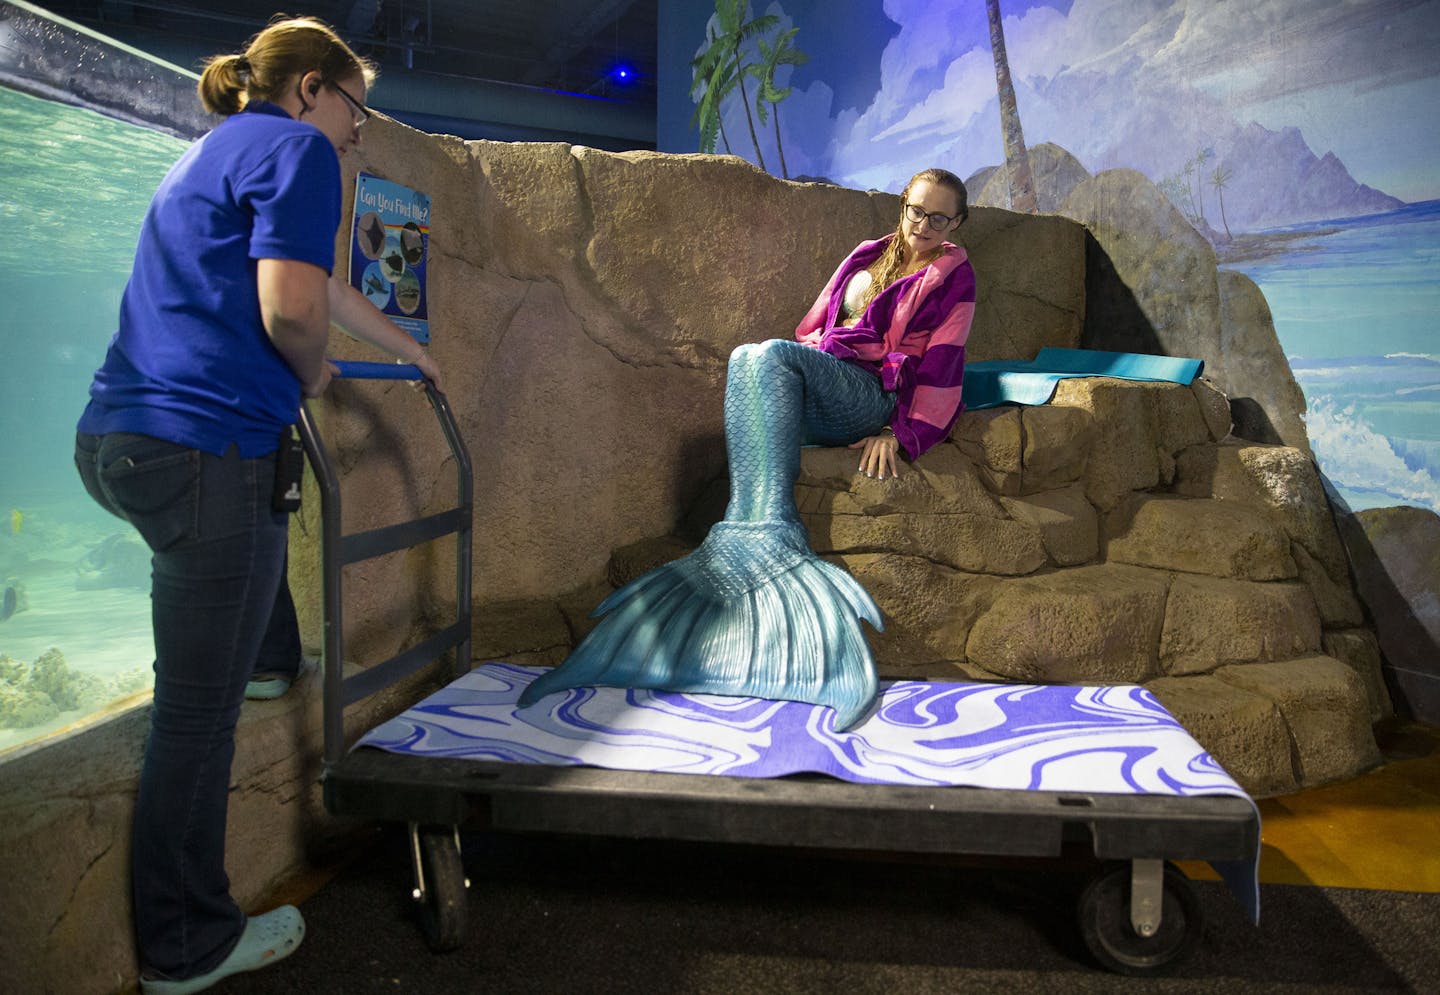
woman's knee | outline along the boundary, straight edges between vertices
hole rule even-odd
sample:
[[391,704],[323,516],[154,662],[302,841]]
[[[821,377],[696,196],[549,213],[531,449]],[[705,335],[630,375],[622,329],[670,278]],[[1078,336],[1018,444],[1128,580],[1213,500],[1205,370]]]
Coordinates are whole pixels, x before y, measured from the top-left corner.
[[793,341],[782,339],[771,339],[757,343],[745,343],[738,346],[732,351],[729,361],[730,367],[760,365],[778,363],[787,363],[795,348],[807,348]]
[[743,343],[733,349],[729,357],[728,364],[732,368],[738,365],[743,365],[749,363],[753,357],[758,344],[754,343]]

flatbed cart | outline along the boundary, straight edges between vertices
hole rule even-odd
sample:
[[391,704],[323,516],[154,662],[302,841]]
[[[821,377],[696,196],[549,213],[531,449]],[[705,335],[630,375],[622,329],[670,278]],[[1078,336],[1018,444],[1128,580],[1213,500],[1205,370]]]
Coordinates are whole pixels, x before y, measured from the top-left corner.
[[[1179,961],[1192,948],[1200,933],[1200,905],[1186,877],[1166,861],[1195,860],[1251,869],[1260,844],[1257,812],[1248,797],[1073,792],[849,783],[821,775],[766,779],[710,774],[679,774],[406,755],[374,749],[344,750],[342,710],[454,647],[457,679],[469,670],[469,461],[444,397],[426,385],[461,474],[458,510],[348,538],[339,535],[339,488],[312,420],[301,420],[306,449],[321,484],[325,589],[325,805],[335,815],[407,823],[422,929],[433,951],[453,950],[466,939],[468,885],[461,860],[459,828],[464,823],[492,830],[959,856],[1058,858],[1079,846],[1102,863],[1081,896],[1077,911],[1083,941],[1103,966],[1125,974],[1153,974]],[[453,525],[460,543],[456,625],[394,659],[347,679],[341,677],[340,566],[442,535]],[[414,368],[347,363],[342,375],[419,378]]]

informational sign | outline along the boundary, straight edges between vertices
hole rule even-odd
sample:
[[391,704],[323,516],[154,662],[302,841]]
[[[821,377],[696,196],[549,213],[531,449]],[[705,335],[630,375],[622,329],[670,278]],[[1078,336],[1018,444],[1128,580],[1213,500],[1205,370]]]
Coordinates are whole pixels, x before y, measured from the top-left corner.
[[357,178],[349,272],[351,283],[394,322],[424,345],[430,340],[426,275],[430,221],[430,198],[426,194],[361,171]]

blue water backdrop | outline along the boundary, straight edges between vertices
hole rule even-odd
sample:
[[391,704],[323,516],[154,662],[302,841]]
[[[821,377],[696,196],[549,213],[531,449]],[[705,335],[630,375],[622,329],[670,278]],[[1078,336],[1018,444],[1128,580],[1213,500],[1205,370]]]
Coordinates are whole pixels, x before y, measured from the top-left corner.
[[1274,233],[1300,236],[1283,253],[1259,260],[1226,265],[1250,276],[1261,288],[1272,310],[1278,338],[1307,400],[1306,428],[1319,465],[1352,509],[1408,504],[1440,511],[1440,202],[1415,203],[1390,213],[1281,228]]
[[73,464],[75,423],[88,398],[88,386],[114,332],[143,214],[160,180],[188,143],[87,110],[39,99],[0,86],[0,211],[6,237],[0,241],[0,334],[5,360],[0,367],[0,595],[10,591],[22,607],[0,624],[0,655],[28,665],[54,647],[87,688],[80,709],[68,709],[42,723],[0,727],[0,751],[78,719],[107,700],[148,686],[153,653],[149,613],[149,554],[131,527],[102,511],[84,492]]
[[26,472],[0,480],[0,502],[26,501],[71,491],[74,424],[87,398],[88,385],[115,330],[121,292],[128,277],[141,220],[159,180],[186,147],[186,142],[94,113],[0,88],[0,217],[4,217],[6,236],[0,243],[0,288],[6,306],[0,310],[0,334],[7,347],[7,361],[0,370],[0,465],[26,467]]

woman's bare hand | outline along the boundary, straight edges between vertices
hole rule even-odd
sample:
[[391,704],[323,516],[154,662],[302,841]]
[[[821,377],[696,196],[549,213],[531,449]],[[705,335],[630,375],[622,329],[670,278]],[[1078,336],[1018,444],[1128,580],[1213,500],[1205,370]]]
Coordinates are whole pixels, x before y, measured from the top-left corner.
[[899,444],[895,436],[887,432],[862,439],[850,445],[849,449],[862,449],[858,471],[872,478],[877,477],[881,480],[891,477],[898,477],[898,457]]
[[308,383],[302,385],[302,394],[308,398],[316,398],[323,394],[328,387],[333,377],[339,373],[339,367],[328,359],[323,359],[319,371],[314,379]]
[[413,363],[438,392],[445,393],[439,367],[431,354],[426,350],[422,350],[420,357]]

